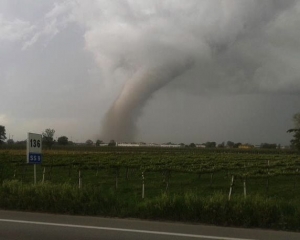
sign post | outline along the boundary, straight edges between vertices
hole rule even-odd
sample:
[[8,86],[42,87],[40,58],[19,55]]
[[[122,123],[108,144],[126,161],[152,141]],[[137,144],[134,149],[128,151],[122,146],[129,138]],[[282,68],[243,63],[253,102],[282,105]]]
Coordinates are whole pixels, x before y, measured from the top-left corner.
[[34,184],[36,184],[36,164],[41,164],[42,162],[42,134],[28,133],[27,144],[27,163],[32,164],[34,164]]

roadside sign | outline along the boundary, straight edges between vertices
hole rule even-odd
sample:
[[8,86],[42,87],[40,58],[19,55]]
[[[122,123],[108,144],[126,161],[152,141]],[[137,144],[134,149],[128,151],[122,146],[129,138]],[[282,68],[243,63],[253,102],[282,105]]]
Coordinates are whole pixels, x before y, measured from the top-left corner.
[[42,162],[42,134],[28,133],[27,144],[27,163],[34,164],[41,164]]

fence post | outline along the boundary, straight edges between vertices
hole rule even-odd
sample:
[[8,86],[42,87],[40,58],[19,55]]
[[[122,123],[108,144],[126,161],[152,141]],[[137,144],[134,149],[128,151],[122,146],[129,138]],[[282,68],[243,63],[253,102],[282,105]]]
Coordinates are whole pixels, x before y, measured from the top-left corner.
[[115,182],[115,187],[117,190],[118,186],[118,178],[119,172],[119,168],[116,168]]
[[295,172],[294,183],[294,190],[296,187],[297,178],[298,172],[298,167]]
[[232,193],[232,191],[234,184],[234,175],[232,175],[232,178],[229,192],[228,200],[230,201]]
[[129,167],[127,167],[126,170],[126,180],[128,180],[129,176]]
[[99,169],[100,161],[98,161],[97,170],[96,175],[97,177],[99,173]]
[[142,199],[144,199],[145,195],[145,190],[144,177],[144,170],[142,173]]
[[81,189],[82,185],[82,179],[81,174],[81,170],[79,170],[79,189]]
[[164,173],[166,173],[166,193],[169,189],[169,185],[170,177],[171,173],[170,170],[168,170]]
[[268,170],[267,174],[267,178],[266,189],[267,194],[269,190],[269,169],[270,163],[268,159],[267,165],[268,163],[267,172]]
[[51,162],[49,174],[49,179],[51,182],[52,178],[52,173],[53,163],[53,159],[52,157]]
[[32,164],[34,165],[34,184],[35,186],[37,181],[36,178],[36,164]]
[[245,177],[243,181],[244,191],[244,197],[246,200],[246,179]]
[[42,183],[44,183],[45,177],[45,168],[44,166],[43,173]]

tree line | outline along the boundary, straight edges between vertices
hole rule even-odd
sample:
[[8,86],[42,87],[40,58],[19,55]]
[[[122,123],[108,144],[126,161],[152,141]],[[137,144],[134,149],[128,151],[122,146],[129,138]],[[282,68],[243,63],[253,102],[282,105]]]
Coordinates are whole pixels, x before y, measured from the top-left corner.
[[[293,133],[293,137],[290,142],[293,149],[300,150],[300,113],[298,113],[293,116],[294,127],[286,131],[289,133]],[[42,134],[43,145],[49,148],[51,148],[56,142],[54,139],[55,129],[47,128]],[[231,148],[237,148],[243,144],[239,143],[235,143],[231,141],[227,141],[226,146],[224,142],[217,145],[216,142],[208,142],[201,144],[207,148],[226,148],[224,147]],[[73,145],[74,143],[69,140],[67,136],[61,136],[57,138],[57,145],[58,144],[63,146],[68,145]],[[0,145],[4,143],[7,138],[6,135],[6,130],[4,125],[0,125]],[[277,144],[261,143],[260,148],[270,149],[274,149],[279,147]],[[95,143],[96,146],[99,146],[105,142],[98,139]],[[112,139],[108,144],[108,146],[116,146],[116,142]],[[89,139],[84,143],[87,145],[94,145],[94,142]],[[188,145],[180,144],[188,147],[196,147],[196,144],[192,143]],[[8,139],[6,144],[12,144],[14,143],[13,139]],[[27,141],[21,141],[25,143]]]

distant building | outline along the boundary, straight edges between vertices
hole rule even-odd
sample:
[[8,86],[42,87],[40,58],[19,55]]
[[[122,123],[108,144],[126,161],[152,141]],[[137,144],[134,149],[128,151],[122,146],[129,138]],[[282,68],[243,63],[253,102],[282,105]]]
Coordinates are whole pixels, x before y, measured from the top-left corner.
[[250,149],[254,148],[254,146],[250,144],[242,144],[241,146],[240,144],[238,148],[241,149]]
[[160,147],[160,145],[156,143],[148,143],[150,144],[146,144],[146,146],[151,147]]
[[118,143],[117,146],[120,147],[138,147],[141,145],[137,143]]
[[182,146],[178,144],[161,144],[160,147],[171,148],[179,148]]
[[199,148],[206,148],[206,145],[204,144],[196,144],[196,147]]

